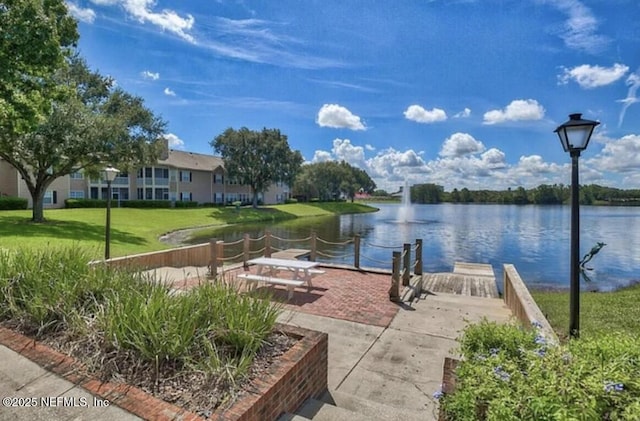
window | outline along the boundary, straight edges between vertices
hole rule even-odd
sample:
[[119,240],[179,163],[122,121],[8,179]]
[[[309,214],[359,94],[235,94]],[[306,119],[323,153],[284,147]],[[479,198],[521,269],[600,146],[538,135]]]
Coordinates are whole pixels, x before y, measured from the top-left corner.
[[84,177],[83,173],[79,171],[78,171],[70,173],[70,178],[73,179],[83,179]]
[[145,167],[144,170],[144,174],[145,178],[152,178],[152,172],[153,168],[151,167]]
[[47,205],[52,204],[57,204],[57,192],[55,191],[48,191],[50,190],[46,191],[44,195],[43,204]]
[[224,175],[222,174],[213,173],[213,183],[216,184],[224,184]]
[[153,189],[151,188],[145,188],[145,200],[153,200]]
[[142,188],[137,188],[137,199],[140,200],[144,200],[144,189]]
[[161,178],[165,179],[169,178],[169,169],[167,168],[154,168],[154,172],[155,178]]
[[192,199],[192,193],[188,192],[181,192],[180,195],[180,200],[183,201],[191,201]]
[[169,189],[167,188],[156,188],[155,191],[155,200],[168,200],[169,198]]
[[84,191],[70,191],[69,196],[70,199],[84,199],[85,196]]
[[180,171],[180,181],[185,182],[191,182],[192,180],[192,173],[189,171]]

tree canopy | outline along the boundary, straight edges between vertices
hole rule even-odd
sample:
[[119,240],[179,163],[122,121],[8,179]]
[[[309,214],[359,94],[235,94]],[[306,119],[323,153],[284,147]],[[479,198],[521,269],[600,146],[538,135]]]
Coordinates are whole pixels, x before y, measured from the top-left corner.
[[363,169],[352,166],[344,161],[339,162],[331,161],[310,164],[303,166],[294,184],[294,193],[298,196],[308,199],[315,198],[322,200],[334,200],[343,196],[353,200],[356,193],[362,190],[367,193],[373,193],[376,188],[376,184]]
[[257,207],[258,201],[258,194],[266,191],[270,184],[280,182],[292,185],[295,178],[303,161],[302,153],[290,149],[286,136],[277,129],[269,129],[265,128],[260,132],[249,130],[246,126],[238,130],[229,128],[209,142],[216,152],[220,154],[224,161],[226,176],[242,184],[250,186],[253,197],[253,208]]
[[68,93],[52,100],[49,110],[30,131],[19,133],[7,131],[0,133],[0,156],[16,168],[24,180],[33,200],[33,222],[43,221],[43,198],[48,186],[57,178],[82,169],[90,175],[96,176],[105,165],[112,165],[124,170],[157,160],[160,150],[159,139],[164,131],[165,123],[145,107],[141,98],[133,96],[114,86],[110,79],[90,70],[83,60],[74,55],[65,66],[61,66],[51,77],[57,85],[65,88]]
[[65,65],[65,61],[72,53],[72,48],[78,40],[77,24],[73,18],[68,15],[64,0],[5,0],[0,5],[0,132],[9,133],[23,133],[32,129],[48,113],[52,99],[64,92],[64,86],[57,85],[51,78],[55,71]]

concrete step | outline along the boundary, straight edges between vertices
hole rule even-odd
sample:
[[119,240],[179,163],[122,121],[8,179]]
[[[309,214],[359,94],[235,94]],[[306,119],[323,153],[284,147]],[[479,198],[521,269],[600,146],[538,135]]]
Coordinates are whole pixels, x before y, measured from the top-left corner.
[[338,407],[322,401],[314,399],[308,399],[296,413],[296,416],[302,417],[302,419],[293,418],[292,421],[302,421],[306,420],[321,421],[342,421],[346,420],[353,421],[386,421],[386,418],[377,418],[347,409]]
[[437,418],[433,413],[433,408],[422,411],[413,410],[405,408],[398,408],[378,402],[373,401],[347,393],[334,390],[326,391],[321,400],[329,404],[361,414],[366,416],[370,419],[377,419],[391,421],[423,421],[436,420]]

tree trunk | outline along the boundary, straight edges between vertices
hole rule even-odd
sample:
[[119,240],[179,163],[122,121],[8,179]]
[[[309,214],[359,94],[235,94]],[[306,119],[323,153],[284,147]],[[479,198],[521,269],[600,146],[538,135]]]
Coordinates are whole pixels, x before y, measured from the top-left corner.
[[44,196],[46,189],[41,186],[36,186],[33,192],[31,192],[33,204],[32,211],[32,222],[40,223],[45,221],[43,209],[44,203]]
[[258,205],[258,198],[257,191],[255,187],[251,187],[253,195],[252,202],[252,207],[255,209],[257,209]]

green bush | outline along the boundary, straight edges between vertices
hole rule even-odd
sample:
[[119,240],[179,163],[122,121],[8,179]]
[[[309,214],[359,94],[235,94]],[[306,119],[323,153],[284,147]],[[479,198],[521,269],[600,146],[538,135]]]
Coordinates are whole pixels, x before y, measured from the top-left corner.
[[175,204],[175,208],[194,208],[198,207],[198,202],[192,201],[176,201]]
[[98,199],[65,199],[65,207],[68,208],[106,208],[106,200]]
[[295,198],[290,198],[285,200],[285,204],[299,203],[297,202],[299,201]]
[[[172,202],[168,200],[127,200],[125,201],[121,201],[120,204],[121,207],[136,208],[169,208],[172,206]],[[176,204],[179,202],[175,202]]]
[[28,200],[24,198],[7,196],[2,196],[4,197],[0,197],[0,210],[23,210],[27,209],[28,205]]
[[457,383],[454,393],[442,395],[438,391],[434,396],[438,397],[446,420],[467,421],[482,420],[640,420],[640,337],[623,334],[612,334],[587,339],[573,340],[567,345],[550,344],[536,329],[527,330],[515,325],[501,325],[484,321],[466,328],[460,342],[463,359],[456,370]]

